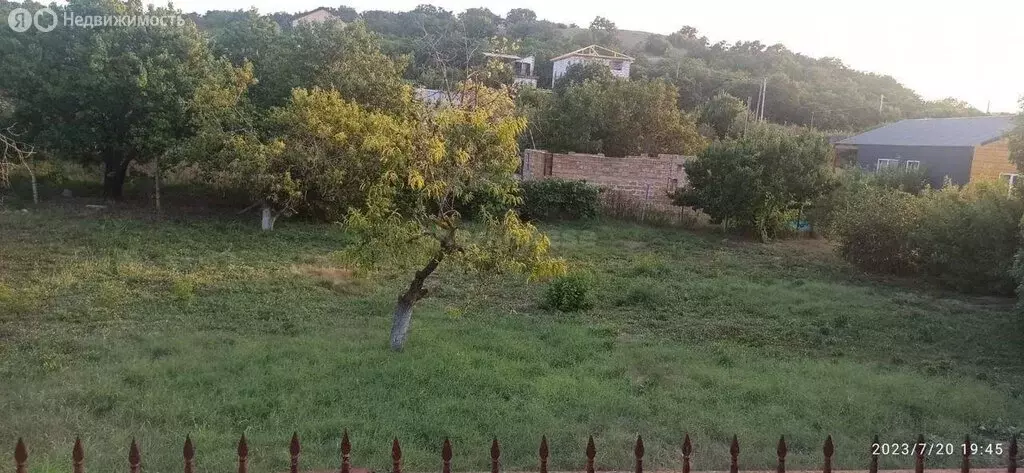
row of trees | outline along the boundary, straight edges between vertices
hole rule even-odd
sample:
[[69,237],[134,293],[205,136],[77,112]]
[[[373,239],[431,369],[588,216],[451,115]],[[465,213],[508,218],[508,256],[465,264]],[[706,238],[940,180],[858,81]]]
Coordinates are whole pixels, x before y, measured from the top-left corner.
[[[637,58],[631,69],[633,78],[664,79],[676,89],[680,106],[685,110],[694,110],[710,101],[724,91],[743,100],[756,100],[762,79],[768,77],[769,89],[766,102],[766,118],[776,122],[839,130],[858,130],[901,118],[978,115],[982,112],[957,99],[927,101],[889,76],[861,72],[851,69],[836,58],[812,58],[789,50],[783,44],[767,45],[758,41],[712,42],[695,28],[687,26],[668,36],[648,34],[646,40],[626,43],[612,19],[597,17],[585,28],[542,20],[531,10],[519,8],[510,10],[504,17],[485,8],[471,8],[457,14],[428,4],[406,12],[366,11],[360,13],[344,8],[336,12],[347,21],[362,18],[370,30],[382,34],[387,54],[409,58],[405,77],[428,87],[441,88],[446,80],[461,73],[450,68],[450,64],[469,65],[477,53],[488,49],[491,38],[500,37],[515,41],[516,48],[503,52],[536,56],[536,69],[543,87],[552,86],[550,58],[593,43],[618,49]],[[202,26],[213,31],[228,28],[231,16],[239,17],[243,12],[210,12],[203,19],[215,17],[217,21],[202,21]],[[881,114],[878,106],[885,96]]]
[[[452,85],[449,96],[457,98],[444,108],[429,109],[413,98],[411,87],[401,78],[402,64],[382,51],[377,37],[360,24],[326,23],[283,29],[266,17],[251,13],[211,37],[202,33],[190,21],[183,27],[59,28],[47,33],[5,31],[0,38],[0,94],[11,107],[3,118],[13,123],[21,139],[51,159],[83,161],[104,166],[104,191],[111,199],[121,198],[126,174],[133,163],[188,167],[212,185],[245,191],[262,209],[264,229],[271,229],[278,215],[297,213],[343,222],[361,240],[347,255],[353,262],[367,265],[385,263],[416,270],[395,306],[390,342],[394,350],[405,346],[414,305],[427,294],[426,281],[443,263],[491,273],[515,272],[543,278],[564,271],[564,262],[548,256],[548,239],[513,211],[520,198],[515,172],[519,164],[517,141],[526,126],[507,88],[487,88],[469,77]],[[167,15],[175,12],[112,0],[72,0],[56,12],[73,11],[77,15]],[[458,209],[481,195],[491,204],[475,226],[465,226]],[[0,3],[0,16],[18,4]]]

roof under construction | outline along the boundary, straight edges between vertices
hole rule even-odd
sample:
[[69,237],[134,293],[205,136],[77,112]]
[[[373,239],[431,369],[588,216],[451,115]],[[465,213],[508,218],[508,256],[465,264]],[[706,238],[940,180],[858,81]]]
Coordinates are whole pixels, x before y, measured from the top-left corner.
[[554,61],[575,56],[589,57],[605,59],[613,59],[629,61],[633,61],[635,59],[629,56],[595,44],[555,57],[550,60]]

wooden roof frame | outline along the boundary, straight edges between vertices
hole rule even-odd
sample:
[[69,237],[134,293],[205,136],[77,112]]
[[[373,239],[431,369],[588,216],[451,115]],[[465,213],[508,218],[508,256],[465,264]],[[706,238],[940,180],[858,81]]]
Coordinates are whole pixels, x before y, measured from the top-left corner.
[[617,60],[634,61],[635,58],[596,44],[592,44],[592,45],[552,58],[551,61],[555,61],[574,56],[592,57],[596,58]]

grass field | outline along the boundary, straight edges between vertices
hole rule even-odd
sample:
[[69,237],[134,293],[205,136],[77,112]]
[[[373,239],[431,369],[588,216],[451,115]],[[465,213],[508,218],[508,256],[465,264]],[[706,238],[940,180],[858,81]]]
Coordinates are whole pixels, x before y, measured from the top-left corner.
[[[343,427],[352,435],[354,463],[387,472],[391,437],[400,437],[409,471],[436,470],[443,438],[453,439],[456,470],[486,469],[491,436],[501,439],[505,469],[533,469],[540,435],[548,435],[554,469],[580,468],[587,435],[596,436],[599,469],[627,468],[635,435],[644,435],[648,468],[675,468],[680,437],[689,431],[695,442],[695,469],[726,469],[729,438],[739,435],[743,468],[771,467],[779,434],[790,443],[789,467],[817,467],[825,435],[834,435],[837,467],[863,468],[872,435],[886,442],[910,442],[921,432],[933,441],[960,442],[966,433],[979,442],[1004,442],[1024,424],[1024,324],[1009,300],[967,298],[905,281],[869,279],[836,259],[825,242],[801,240],[765,245],[700,234],[608,222],[546,226],[558,253],[597,276],[596,304],[593,310],[571,315],[539,309],[543,284],[442,271],[439,291],[416,311],[408,349],[398,354],[386,350],[390,308],[409,275],[385,272],[353,277],[336,259],[349,240],[341,227],[284,220],[273,233],[259,233],[254,218],[150,219],[119,210],[95,213],[78,206],[0,212],[0,452],[12,451],[18,435],[31,447],[33,472],[67,471],[73,438],[81,434],[91,472],[124,469],[130,438],[138,438],[146,471],[168,472],[180,469],[181,443],[188,432],[196,443],[201,471],[231,471],[236,440],[243,431],[249,438],[253,471],[286,471],[287,441],[295,429],[303,439],[303,466],[324,469],[337,466],[337,444]],[[883,457],[884,467],[910,467],[911,457]],[[957,459],[934,457],[929,464],[955,466]],[[995,465],[1000,459],[976,457],[975,465]],[[13,472],[13,461],[2,460],[0,472]]]

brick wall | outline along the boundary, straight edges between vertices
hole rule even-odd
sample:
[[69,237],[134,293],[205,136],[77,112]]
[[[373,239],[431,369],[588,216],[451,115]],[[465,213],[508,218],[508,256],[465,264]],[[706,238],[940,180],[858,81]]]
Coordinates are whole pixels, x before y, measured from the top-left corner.
[[999,179],[1002,174],[1018,174],[1017,166],[1009,160],[1010,153],[1008,139],[1003,139],[998,141],[984,145],[976,146],[970,172],[970,180],[992,180]]
[[561,178],[571,180],[582,180],[595,185],[616,190],[638,197],[667,203],[671,201],[666,194],[686,184],[686,176],[682,164],[691,157],[664,154],[654,157],[642,157],[632,156],[620,158],[598,155],[574,153],[562,154],[538,150],[529,149],[524,151],[522,170],[523,179]]

